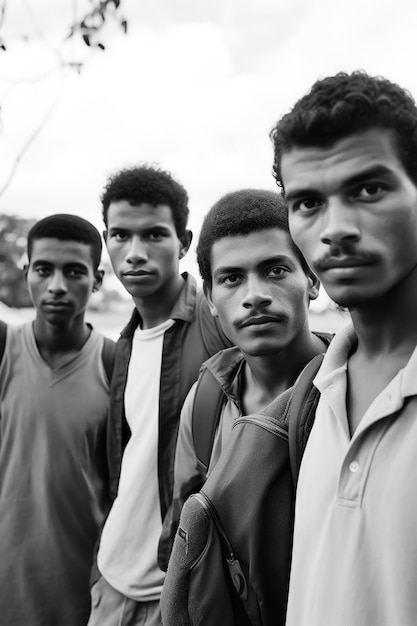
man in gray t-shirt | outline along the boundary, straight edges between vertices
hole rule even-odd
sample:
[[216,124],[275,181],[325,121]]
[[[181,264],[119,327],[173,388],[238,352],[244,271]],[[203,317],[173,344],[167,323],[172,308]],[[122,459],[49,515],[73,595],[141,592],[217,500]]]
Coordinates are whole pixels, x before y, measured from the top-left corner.
[[0,459],[0,623],[12,626],[81,626],[87,623],[90,608],[89,579],[95,543],[108,506],[108,487],[105,437],[108,408],[108,380],[103,362],[105,341],[107,352],[115,346],[83,321],[90,294],[101,286],[102,272],[98,269],[101,253],[101,240],[98,231],[87,221],[72,215],[54,215],[35,224],[28,236],[28,264],[25,271],[30,295],[36,311],[35,320],[19,327],[8,327],[0,369],[0,400],[1,422]]

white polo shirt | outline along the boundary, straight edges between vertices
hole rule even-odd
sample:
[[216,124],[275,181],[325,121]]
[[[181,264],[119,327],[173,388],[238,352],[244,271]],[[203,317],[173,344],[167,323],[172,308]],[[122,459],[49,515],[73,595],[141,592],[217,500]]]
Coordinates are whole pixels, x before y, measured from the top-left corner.
[[297,491],[294,545],[286,626],[415,626],[417,622],[417,347],[406,365],[371,404],[351,439],[346,412],[347,359],[351,346],[357,341],[351,324],[335,335],[314,382],[321,393],[314,424],[302,462]]

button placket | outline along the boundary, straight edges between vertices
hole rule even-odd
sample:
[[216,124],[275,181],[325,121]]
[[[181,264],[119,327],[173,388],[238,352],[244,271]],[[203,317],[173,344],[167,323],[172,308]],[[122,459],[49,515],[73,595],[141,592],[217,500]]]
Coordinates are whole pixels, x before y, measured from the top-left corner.
[[352,442],[342,465],[339,480],[337,501],[339,505],[351,508],[359,508],[363,498],[368,475],[371,467],[373,458],[381,440],[393,420],[387,418],[371,425],[358,435]]

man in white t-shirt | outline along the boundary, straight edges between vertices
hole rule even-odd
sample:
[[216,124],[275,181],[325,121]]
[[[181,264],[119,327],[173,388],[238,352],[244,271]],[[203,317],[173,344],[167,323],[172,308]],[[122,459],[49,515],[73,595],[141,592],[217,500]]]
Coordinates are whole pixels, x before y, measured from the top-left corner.
[[188,196],[184,188],[169,173],[154,166],[145,165],[117,172],[107,183],[102,198],[106,244],[115,273],[133,299],[135,307],[131,320],[121,334],[117,347],[115,368],[112,383],[109,434],[109,455],[111,490],[114,501],[102,532],[97,561],[100,576],[92,589],[92,609],[89,626],[143,625],[152,626],[161,624],[159,603],[164,577],[158,563],[158,555],[163,563],[170,546],[159,542],[163,519],[172,500],[174,456],[181,406],[192,384],[197,378],[200,366],[208,357],[230,344],[211,315],[202,293],[197,291],[194,279],[188,275],[179,273],[179,262],[189,249],[193,233],[186,229],[188,214]]
[[349,74],[341,73],[316,82],[309,93],[298,101],[290,113],[283,117],[272,132],[275,152],[274,172],[288,202],[290,234],[331,297],[339,304],[350,309],[352,324],[336,333],[313,384],[321,391],[315,420],[302,461],[297,488],[294,545],[286,626],[415,626],[417,611],[416,529],[417,525],[417,347],[417,106],[410,94],[386,79],[356,72]]

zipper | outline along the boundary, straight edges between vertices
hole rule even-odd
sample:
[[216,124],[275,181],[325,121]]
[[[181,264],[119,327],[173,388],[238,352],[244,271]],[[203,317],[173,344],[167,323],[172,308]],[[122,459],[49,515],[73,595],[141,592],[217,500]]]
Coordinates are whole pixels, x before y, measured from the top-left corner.
[[234,586],[240,598],[247,601],[248,595],[248,588],[246,579],[239,561],[227,536],[215,509],[212,503],[205,493],[201,491],[193,495],[190,497],[196,498],[213,520],[217,530],[220,535],[227,552],[226,560],[232,580]]

